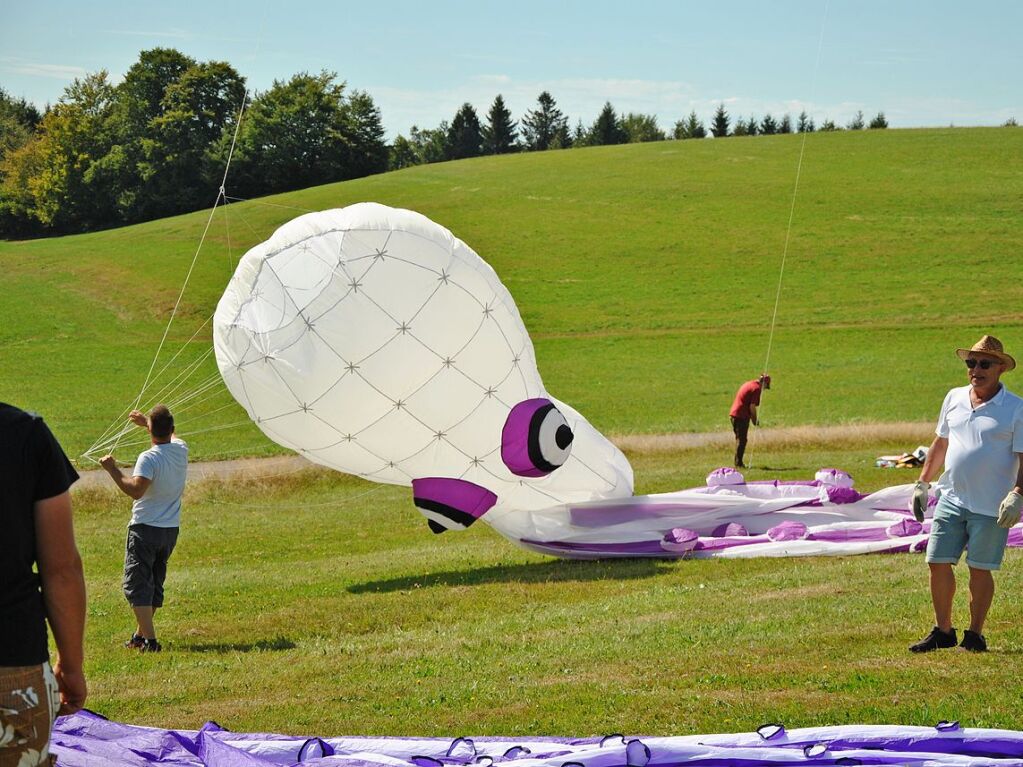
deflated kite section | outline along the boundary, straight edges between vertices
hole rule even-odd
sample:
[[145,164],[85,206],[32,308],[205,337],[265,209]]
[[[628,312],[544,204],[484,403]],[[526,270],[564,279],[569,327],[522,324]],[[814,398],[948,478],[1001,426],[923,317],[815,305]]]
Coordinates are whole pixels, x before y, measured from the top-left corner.
[[468,767],[472,765],[500,765],[504,767],[719,767],[780,767],[784,765],[911,765],[921,767],[1003,767],[1021,764],[1023,732],[991,729],[962,729],[957,723],[943,722],[934,727],[872,726],[817,727],[787,730],[779,724],[766,725],[751,733],[635,738],[613,735],[602,738],[512,738],[294,737],[282,735],[232,733],[211,722],[199,730],[166,730],[115,723],[85,711],[56,720],[51,747],[61,767],[139,767],[143,765],[174,765],[178,767],[269,767],[273,765],[328,765],[340,767]]

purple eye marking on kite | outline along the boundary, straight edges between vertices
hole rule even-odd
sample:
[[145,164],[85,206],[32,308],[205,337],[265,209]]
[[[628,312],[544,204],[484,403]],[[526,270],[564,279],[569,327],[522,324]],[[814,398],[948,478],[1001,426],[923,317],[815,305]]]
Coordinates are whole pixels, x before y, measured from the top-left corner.
[[496,495],[487,489],[464,480],[449,478],[421,478],[412,480],[414,502],[416,506],[427,519],[430,529],[436,534],[452,529],[466,529],[490,509],[497,501]]
[[699,536],[697,532],[690,529],[682,528],[674,528],[662,537],[661,546],[664,550],[676,553],[685,553],[693,550],[699,541]]
[[522,401],[514,406],[509,414],[502,431],[501,454],[503,462],[513,474],[526,477],[542,477],[551,473],[565,463],[571,451],[573,433],[565,418],[550,400],[541,398]]
[[771,528],[767,531],[767,535],[770,540],[775,542],[801,540],[806,538],[808,534],[808,529],[806,525],[802,523],[793,521],[785,521]]

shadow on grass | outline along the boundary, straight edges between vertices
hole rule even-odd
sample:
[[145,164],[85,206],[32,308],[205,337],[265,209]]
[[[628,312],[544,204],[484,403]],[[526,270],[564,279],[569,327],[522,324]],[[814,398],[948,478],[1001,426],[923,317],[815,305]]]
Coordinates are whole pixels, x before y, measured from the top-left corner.
[[259,640],[248,643],[211,643],[178,645],[182,650],[199,653],[216,653],[223,654],[237,652],[247,653],[254,651],[283,651],[296,648],[297,644],[284,637],[278,637],[268,640]]
[[440,586],[467,586],[494,583],[550,583],[607,580],[623,580],[652,577],[666,570],[672,564],[668,561],[656,559],[630,559],[626,560],[559,560],[509,565],[493,565],[476,569],[444,571],[364,582],[348,586],[347,591],[354,594],[402,591]]

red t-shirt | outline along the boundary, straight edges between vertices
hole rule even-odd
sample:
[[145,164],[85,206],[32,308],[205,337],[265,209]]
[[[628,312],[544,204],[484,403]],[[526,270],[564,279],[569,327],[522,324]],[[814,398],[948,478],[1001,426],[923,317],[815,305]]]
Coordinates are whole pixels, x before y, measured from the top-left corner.
[[739,389],[736,395],[730,411],[730,416],[733,417],[751,419],[750,405],[759,406],[761,395],[761,383],[757,380],[750,380],[743,384]]

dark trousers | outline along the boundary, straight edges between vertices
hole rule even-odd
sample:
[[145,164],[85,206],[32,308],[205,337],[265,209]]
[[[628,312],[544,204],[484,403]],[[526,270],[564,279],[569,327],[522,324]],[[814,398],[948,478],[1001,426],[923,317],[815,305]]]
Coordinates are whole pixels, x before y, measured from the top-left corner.
[[734,436],[735,434],[736,446],[734,460],[734,465],[741,468],[744,464],[743,461],[745,450],[747,445],[750,422],[750,418],[741,418],[732,416],[731,420]]

